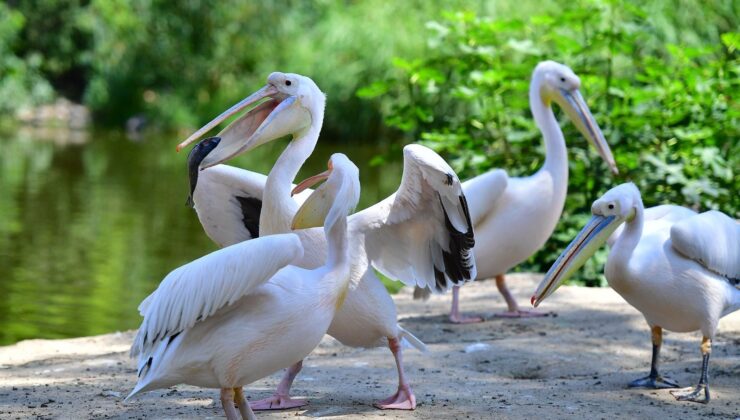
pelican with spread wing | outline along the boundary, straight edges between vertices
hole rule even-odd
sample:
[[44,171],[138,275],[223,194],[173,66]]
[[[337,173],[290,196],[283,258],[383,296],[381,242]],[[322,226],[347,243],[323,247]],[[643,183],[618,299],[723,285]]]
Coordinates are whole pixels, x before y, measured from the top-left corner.
[[[426,349],[422,342],[398,325],[395,304],[372,268],[407,284],[443,292],[475,277],[472,225],[461,183],[449,165],[433,151],[421,145],[409,145],[404,148],[404,172],[399,189],[390,197],[350,218],[348,222],[352,287],[327,332],[344,344],[355,347],[388,346],[394,356],[398,374],[398,389],[393,395],[376,403],[377,408],[414,410],[416,400],[404,372],[400,342],[404,339],[420,350]],[[223,113],[179,145],[179,149],[196,140],[231,115],[256,104],[252,109],[236,120],[214,138],[202,140],[190,155],[189,164],[193,181],[193,201],[204,229],[215,242],[223,245],[264,235],[285,233],[298,206],[295,196],[291,197],[293,179],[316,145],[323,120],[325,97],[312,80],[304,76],[286,73],[271,73],[266,86]],[[220,165],[224,160],[289,134],[292,139],[266,178],[252,172]],[[305,405],[305,401],[290,398],[289,392],[292,382],[302,366],[300,362],[288,369],[274,396],[251,405],[256,409],[281,409]],[[308,269],[321,265],[325,258],[326,242],[319,229],[298,232],[305,249],[311,249],[298,264]],[[294,191],[300,195],[309,184],[303,184]],[[260,213],[256,229],[252,215]],[[210,195],[209,188],[220,193]],[[209,182],[200,181],[209,176]]]
[[720,318],[740,309],[740,224],[721,212],[711,211],[699,214],[682,206],[666,205],[644,209],[640,193],[634,184],[628,183],[613,188],[593,203],[591,220],[568,246],[550,269],[532,297],[532,303],[536,306],[551,294],[602,245],[608,240],[613,244],[604,270],[609,285],[629,303],[643,314],[652,332],[653,353],[649,375],[631,382],[629,387],[668,388],[678,387],[676,383],[660,375],[658,365],[663,329],[678,332],[701,331],[703,336],[700,348],[703,358],[701,377],[697,386],[671,392],[678,399],[705,403],[709,402],[708,365],[712,341]]
[[345,155],[335,154],[330,161],[333,169],[326,182],[309,196],[293,218],[293,227],[299,229],[320,226],[326,238],[328,257],[324,264],[310,271],[295,265],[306,252],[298,235],[291,233],[262,237],[223,248],[172,271],[140,307],[144,317],[130,353],[138,358],[138,382],[127,399],[142,392],[183,383],[197,386],[221,389],[221,401],[228,420],[236,419],[235,399],[243,419],[255,419],[241,387],[300,361],[319,344],[347,293],[350,276],[349,248],[347,241],[347,216],[359,201],[359,175],[356,167]]

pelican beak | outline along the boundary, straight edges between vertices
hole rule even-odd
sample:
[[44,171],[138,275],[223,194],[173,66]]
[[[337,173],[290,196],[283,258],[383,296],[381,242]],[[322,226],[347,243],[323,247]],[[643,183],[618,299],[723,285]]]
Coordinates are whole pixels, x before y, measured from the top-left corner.
[[311,121],[309,112],[301,106],[298,97],[282,94],[271,83],[234,105],[197,131],[176,147],[178,151],[199,138],[216,126],[231,116],[253,105],[258,104],[234,121],[217,135],[221,140],[217,147],[203,159],[200,165],[201,170],[218,164],[237,155],[248,151],[260,145],[298,131],[310,125]]
[[594,215],[586,225],[560,255],[544,277],[531,299],[532,305],[536,307],[547,297],[551,294],[568,278],[576,271],[583,266],[588,259],[604,244],[609,237],[624,220],[613,215],[608,216]]
[[599,154],[607,164],[614,175],[618,175],[618,170],[611,150],[589,109],[579,90],[575,89],[571,90],[564,89],[560,89],[554,98],[563,109],[579,130],[596,149]]
[[[329,190],[326,183],[316,189],[306,200],[295,215],[291,227],[293,230],[310,228],[323,226],[331,208],[333,203],[333,197],[329,194]],[[331,172],[331,168],[329,170],[309,178],[299,184],[294,188],[293,193],[297,193],[328,177]]]
[[291,192],[291,196],[298,194],[316,184],[328,178],[331,173],[331,169],[323,172],[319,174],[311,176],[312,177],[307,178],[294,187]]

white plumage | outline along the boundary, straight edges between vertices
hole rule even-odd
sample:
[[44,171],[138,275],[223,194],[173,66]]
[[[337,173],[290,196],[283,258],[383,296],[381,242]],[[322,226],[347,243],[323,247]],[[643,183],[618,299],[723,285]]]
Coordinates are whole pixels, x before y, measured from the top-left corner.
[[709,211],[699,215],[681,220],[671,226],[670,234],[672,246],[683,255],[699,263],[710,271],[734,280],[740,279],[740,225],[723,213],[716,211]]
[[[511,317],[542,315],[521,309],[505,285],[504,274],[524,261],[544,245],[556,227],[563,209],[567,192],[568,176],[568,156],[564,137],[551,108],[551,102],[557,102],[580,131],[594,146],[613,172],[617,172],[616,165],[608,145],[579,92],[580,80],[567,66],[550,61],[538,63],[533,73],[529,94],[529,100],[533,118],[543,135],[546,151],[545,162],[541,169],[531,176],[518,178],[509,177],[504,170],[496,169],[478,176],[463,183],[463,191],[468,200],[476,238],[475,254],[478,279],[496,278],[497,287],[506,301],[508,310],[497,315]],[[483,320],[479,317],[467,317],[460,314],[458,303],[458,289],[454,288],[450,320],[454,322],[476,322]]]
[[704,359],[701,379],[697,387],[674,392],[678,399],[707,403],[709,399],[707,367],[711,345],[720,318],[740,309],[740,291],[735,275],[740,257],[740,230],[736,222],[720,212],[712,211],[700,214],[680,206],[664,205],[645,210],[638,190],[632,183],[616,186],[592,204],[593,218],[561,255],[540,284],[531,301],[537,305],[554,291],[571,274],[581,266],[611,234],[612,246],[604,272],[610,286],[628,302],[642,313],[653,331],[653,357],[651,374],[632,383],[632,387],[675,387],[677,384],[658,375],[657,362],[662,340],[662,328],[677,332],[701,331],[704,338],[701,347]]
[[431,150],[421,145],[409,145],[404,148],[404,171],[400,186],[397,192],[379,203],[353,216],[350,221],[351,231],[364,236],[364,241],[357,241],[358,246],[364,243],[367,256],[375,267],[388,277],[401,280],[406,285],[423,287],[443,292],[449,289],[452,285],[475,277],[475,268],[472,264],[473,252],[472,224],[460,183],[454,172],[444,160]]
[[[326,220],[324,228],[329,254],[326,264],[314,270],[307,270],[290,264],[302,258],[305,249],[296,234],[273,235],[239,243],[216,251],[171,272],[143,305],[144,320],[132,347],[132,354],[138,354],[139,379],[129,398],[141,392],[182,383],[222,389],[222,403],[229,419],[236,418],[233,397],[237,396],[239,408],[245,418],[254,417],[242,394],[241,387],[301,360],[319,343],[341,303],[349,284],[349,270],[346,217],[359,200],[359,178],[357,169],[344,155],[333,155],[334,175],[320,189],[323,196],[303,206],[299,212],[313,217],[296,217],[297,226],[313,227],[315,219]],[[334,203],[330,206],[317,206],[318,202],[328,199]]]
[[[382,408],[413,408],[416,400],[404,379],[399,342],[403,337],[423,350],[423,343],[398,325],[395,304],[372,269],[371,264],[408,284],[418,284],[442,291],[472,278],[475,273],[471,248],[473,244],[472,229],[460,183],[453,171],[436,153],[420,145],[409,145],[404,150],[404,175],[398,191],[387,199],[351,217],[348,222],[349,226],[352,288],[327,332],[345,345],[361,347],[388,345],[394,353],[399,370],[399,393],[379,403]],[[317,141],[323,118],[324,96],[310,79],[298,75],[273,73],[268,82],[281,92],[288,79],[294,95],[300,96],[310,118],[309,128],[297,129],[306,125],[300,119],[282,127],[282,131],[295,132],[294,137],[271,170],[261,193],[263,199],[259,228],[260,236],[286,232],[297,206],[290,196],[292,182],[301,166],[312,152]],[[313,251],[305,254],[299,265],[308,268],[320,265],[325,260],[325,240],[317,229],[297,232],[305,248]],[[303,404],[288,398],[287,391],[300,366],[295,366],[282,382],[275,397],[253,405],[259,409],[282,408]],[[236,133],[227,128],[226,133],[232,139],[241,138],[245,142],[242,146],[228,145],[228,150],[238,149],[244,152],[273,139],[248,132]],[[229,153],[222,152],[219,145],[209,155],[199,157],[210,165],[219,164],[222,157],[230,157]],[[211,218],[205,212],[208,207],[198,204],[199,182],[195,192],[195,204],[201,221]],[[238,181],[238,175],[222,183],[227,186]],[[213,205],[234,205],[232,200]],[[200,174],[207,173],[212,168],[205,168]],[[240,118],[253,118],[249,113]],[[213,238],[218,244],[223,239]],[[266,122],[277,118],[267,117]],[[231,223],[239,222],[232,217]],[[250,239],[245,235],[241,240]]]
[[[201,171],[198,178],[198,185],[193,192],[193,201],[194,207],[205,232],[211,240],[221,247],[232,245],[254,237],[245,225],[243,206],[244,199],[253,199],[261,203],[265,184],[267,176],[254,172],[226,165],[217,165],[205,170]],[[308,189],[294,196],[297,205],[301,205],[313,190]]]
[[271,278],[280,270],[303,256],[303,248],[296,234],[284,234],[265,237],[258,241],[246,241],[213,252],[178,268],[169,273],[152,294],[145,299],[146,303],[139,308],[144,320],[137,333],[131,351],[131,357],[151,351],[152,346],[162,338],[177,334],[191,327],[198,321],[209,317],[219,310],[253,291]]

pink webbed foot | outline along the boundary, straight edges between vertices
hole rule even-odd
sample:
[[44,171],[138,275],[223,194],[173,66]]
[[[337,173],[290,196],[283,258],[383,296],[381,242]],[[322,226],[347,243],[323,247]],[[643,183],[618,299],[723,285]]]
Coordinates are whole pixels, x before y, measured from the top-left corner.
[[416,400],[414,395],[410,388],[406,387],[399,387],[398,391],[393,396],[377,402],[373,405],[377,408],[382,409],[411,410],[416,409]]
[[520,309],[515,310],[503,312],[494,314],[494,317],[505,318],[525,318],[542,317],[546,317],[550,315],[550,313],[545,313],[534,310]]
[[467,316],[459,314],[451,313],[448,318],[450,322],[456,324],[460,324],[479,323],[484,321],[483,317],[475,316]]
[[304,406],[308,404],[308,400],[304,399],[293,399],[286,395],[282,396],[276,394],[271,397],[249,403],[251,409],[259,411],[272,410],[280,410],[296,408]]

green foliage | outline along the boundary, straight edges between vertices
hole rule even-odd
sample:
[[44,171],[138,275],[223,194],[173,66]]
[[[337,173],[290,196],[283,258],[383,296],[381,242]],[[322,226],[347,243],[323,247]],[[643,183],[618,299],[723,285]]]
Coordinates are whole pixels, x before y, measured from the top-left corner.
[[[740,58],[737,51],[740,33],[706,30],[706,26],[736,30],[740,25],[734,5],[722,2],[694,3],[690,10],[700,9],[720,24],[687,26],[696,22],[696,16],[668,12],[656,13],[656,5],[641,6],[636,2],[594,1],[560,1],[557,8],[523,18],[486,18],[472,12],[445,12],[440,20],[428,22],[427,54],[422,58],[394,60],[396,75],[375,82],[357,92],[363,98],[372,99],[384,112],[386,123],[404,133],[408,141],[420,141],[445,155],[464,179],[500,166],[514,176],[532,173],[542,165],[544,155],[539,132],[530,116],[527,93],[530,74],[538,61],[550,59],[569,64],[582,79],[582,91],[613,150],[622,175],[611,179],[605,166],[571,123],[562,124],[571,156],[569,193],[561,223],[545,248],[519,269],[545,271],[581,226],[593,200],[615,184],[629,180],[637,182],[647,206],[670,202],[701,209],[718,208],[736,217],[740,216],[739,184],[740,152],[740,109],[735,96],[740,89]],[[581,278],[589,285],[603,284],[601,268],[607,254],[604,250],[581,271]],[[677,34],[674,29],[681,24],[687,33]]]
[[267,75],[274,70],[309,74],[328,95],[324,137],[348,139],[376,139],[383,128],[378,111],[354,96],[356,89],[390,73],[392,56],[419,54],[425,40],[420,35],[424,22],[435,17],[439,7],[458,7],[469,2],[462,0],[388,2],[384,0],[368,0],[355,2],[280,0],[266,2],[233,0],[210,2],[199,0],[176,2],[161,0],[51,0],[43,2],[12,1],[14,14],[29,23],[11,52],[23,57],[36,56],[42,76],[65,96],[82,101],[94,110],[96,123],[118,126],[134,115],[146,115],[153,124],[168,127],[192,127],[203,123],[265,82]]
[[20,41],[22,31],[27,22],[22,13],[11,9],[4,3],[0,3],[0,99],[0,115],[13,113],[19,108],[50,100],[53,95],[53,90],[40,71],[42,60],[39,55],[19,56],[13,50]]

